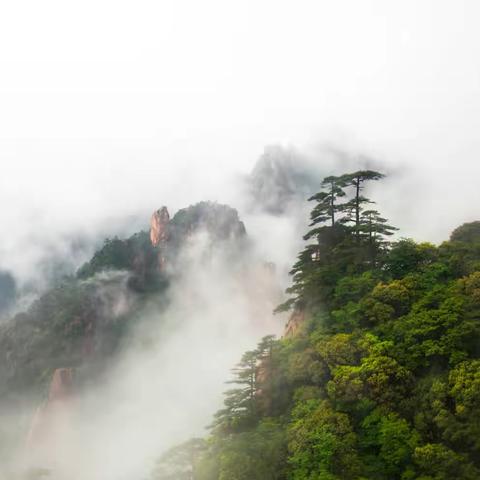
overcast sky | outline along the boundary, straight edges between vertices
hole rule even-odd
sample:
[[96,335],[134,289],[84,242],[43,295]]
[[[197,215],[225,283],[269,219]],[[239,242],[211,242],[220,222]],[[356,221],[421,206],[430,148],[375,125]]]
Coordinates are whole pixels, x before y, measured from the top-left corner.
[[317,143],[330,142],[371,153],[389,164],[392,171],[406,164],[409,172],[385,208],[407,233],[437,242],[456,224],[477,217],[480,140],[480,2],[456,0],[373,1],[191,0],[156,1],[86,0],[82,2],[20,0],[1,3],[0,12],[0,213],[5,242],[13,243],[31,228],[66,230],[113,215],[121,215],[170,203],[177,207],[207,196],[222,199],[222,181],[232,173],[249,171],[265,144],[281,143],[312,151]]

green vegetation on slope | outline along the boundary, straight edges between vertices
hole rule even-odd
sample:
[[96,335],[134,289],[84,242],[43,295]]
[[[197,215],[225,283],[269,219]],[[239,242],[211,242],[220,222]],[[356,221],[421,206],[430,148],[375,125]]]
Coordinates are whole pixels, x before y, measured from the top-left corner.
[[305,237],[314,241],[301,252],[293,270],[292,298],[279,308],[305,312],[306,320],[295,336],[279,340],[269,337],[263,339],[255,350],[245,354],[233,372],[232,388],[226,392],[225,407],[216,414],[209,439],[192,441],[166,452],[159,460],[152,474],[152,480],[182,479],[209,480],[345,480],[356,479],[389,480],[472,480],[480,478],[480,223],[466,224],[455,231],[450,241],[438,246],[404,239],[392,243],[387,240],[394,230],[370,205],[374,202],[363,196],[365,182],[381,180],[379,172],[361,171],[339,177],[329,177],[322,183],[322,191],[313,196],[312,229]]
[[[4,408],[32,407],[28,403],[38,404],[46,393],[54,370],[62,367],[75,368],[76,386],[80,385],[83,379],[91,381],[100,375],[126,343],[133,341],[130,334],[137,324],[151,317],[156,319],[155,332],[162,330],[163,313],[168,301],[167,289],[174,275],[181,275],[181,268],[176,263],[176,257],[188,236],[201,229],[207,231],[214,242],[230,239],[241,240],[245,235],[245,228],[234,208],[210,202],[201,202],[177,212],[169,224],[169,236],[161,254],[167,258],[169,269],[164,269],[159,260],[160,251],[151,244],[148,231],[139,232],[126,239],[107,239],[91,260],[80,268],[76,277],[64,279],[40,297],[27,310],[0,324],[0,405]],[[0,437],[0,457],[3,451]]]
[[[152,246],[148,231],[141,231],[126,239],[113,238],[105,240],[103,247],[96,252],[91,260],[83,265],[78,271],[77,276],[81,279],[89,278],[99,272],[111,270],[122,270],[129,271],[135,274],[130,283],[131,287],[139,291],[157,290],[165,280],[163,275],[159,274],[158,263],[159,248]],[[211,202],[203,201],[178,211],[166,226],[168,233],[162,253],[170,263],[175,261],[175,257],[188,236],[199,231],[208,231],[212,242],[234,239],[238,240],[244,237],[246,233],[245,226],[240,220],[237,211],[229,206]]]

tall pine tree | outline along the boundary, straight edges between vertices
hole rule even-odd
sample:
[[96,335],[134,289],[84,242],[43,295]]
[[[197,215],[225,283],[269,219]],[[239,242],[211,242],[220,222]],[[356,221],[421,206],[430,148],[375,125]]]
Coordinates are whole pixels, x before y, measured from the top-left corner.
[[241,360],[232,371],[234,378],[227,383],[237,386],[225,392],[224,408],[217,413],[212,428],[225,432],[241,430],[254,422],[257,416],[257,404],[256,400],[257,384],[257,379],[259,356],[257,351],[248,351],[243,355]]
[[[333,291],[337,277],[347,273],[360,273],[373,266],[377,266],[380,254],[388,245],[385,238],[392,235],[396,229],[388,224],[386,220],[375,210],[366,208],[366,205],[376,203],[362,194],[368,181],[376,181],[384,178],[384,174],[371,170],[359,170],[345,175],[326,177],[321,184],[322,190],[308,199],[316,202],[310,216],[312,227],[304,237],[305,240],[314,239],[314,243],[308,244],[300,254],[290,273],[293,277],[292,285],[286,292],[294,297],[278,307],[276,311],[284,311],[293,307],[302,309],[308,307],[307,303],[326,303]],[[341,204],[338,200],[346,196],[347,187],[353,187],[353,195]]]
[[350,201],[343,205],[342,208],[345,214],[343,221],[345,223],[354,223],[354,231],[357,242],[360,242],[361,228],[361,214],[364,209],[364,205],[374,203],[370,200],[361,194],[365,187],[365,182],[370,181],[376,181],[382,179],[385,175],[379,172],[371,170],[360,170],[355,172],[343,175],[341,179],[344,185],[353,187],[354,192],[353,197]]

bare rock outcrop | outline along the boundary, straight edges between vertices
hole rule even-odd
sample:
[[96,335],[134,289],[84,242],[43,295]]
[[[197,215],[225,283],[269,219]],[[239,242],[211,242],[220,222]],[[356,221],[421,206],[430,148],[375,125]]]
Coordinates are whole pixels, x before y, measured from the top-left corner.
[[72,368],[59,368],[54,371],[50,385],[47,399],[37,410],[32,420],[26,443],[27,464],[33,467],[53,468],[63,460],[63,451],[68,445],[70,436],[72,432],[72,424],[74,389],[74,372]]
[[158,210],[154,212],[151,218],[150,240],[153,246],[157,247],[163,243],[168,239],[168,227],[170,220],[170,216],[167,207],[163,206]]
[[285,327],[283,338],[290,338],[295,337],[304,323],[306,318],[305,311],[302,309],[295,309],[291,315]]

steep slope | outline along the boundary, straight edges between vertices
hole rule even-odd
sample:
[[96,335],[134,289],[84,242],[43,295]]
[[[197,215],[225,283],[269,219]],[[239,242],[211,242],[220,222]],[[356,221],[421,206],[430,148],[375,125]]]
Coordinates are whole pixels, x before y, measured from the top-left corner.
[[[184,266],[183,251],[200,236],[205,241],[195,253],[206,258],[215,256],[217,250],[243,252],[246,240],[246,230],[235,209],[206,201],[179,211],[171,220],[165,206],[153,215],[150,232],[140,232],[125,240],[118,239],[106,240],[104,245],[78,272],[77,278],[70,278],[40,297],[29,309],[0,326],[0,411],[7,412],[12,421],[7,448],[22,444],[29,430],[27,445],[28,454],[33,463],[41,457],[48,464],[53,445],[61,442],[58,425],[66,423],[61,418],[69,402],[63,394],[66,375],[69,379],[69,398],[103,377],[115,363],[119,354],[127,349],[129,343],[135,341],[132,332],[136,329],[141,318],[155,312],[155,332],[161,332],[163,320],[161,314],[169,303],[169,285],[181,278]],[[32,415],[32,420],[25,423],[25,415]],[[47,443],[49,452],[42,450]],[[232,256],[232,265],[237,261]],[[54,437],[56,441],[45,441]]]
[[[282,307],[294,309],[282,340],[267,336],[252,350],[245,353],[234,370],[223,408],[215,415],[210,438],[193,440],[164,453],[159,459],[151,475],[152,480],[182,479],[211,480],[233,479],[246,480],[414,480],[480,479],[480,245],[477,222],[460,226],[449,241],[437,246],[403,239],[392,243],[385,240],[387,220],[381,219],[374,238],[371,223],[355,223],[355,217],[346,217],[336,226],[328,215],[333,205],[327,195],[320,195],[311,217],[320,219],[311,243],[306,246],[293,270],[294,285],[288,292],[296,297]],[[334,179],[345,187],[349,178],[378,177],[377,172],[363,171]],[[326,197],[324,214],[318,214]],[[373,215],[366,209],[366,218]]]

